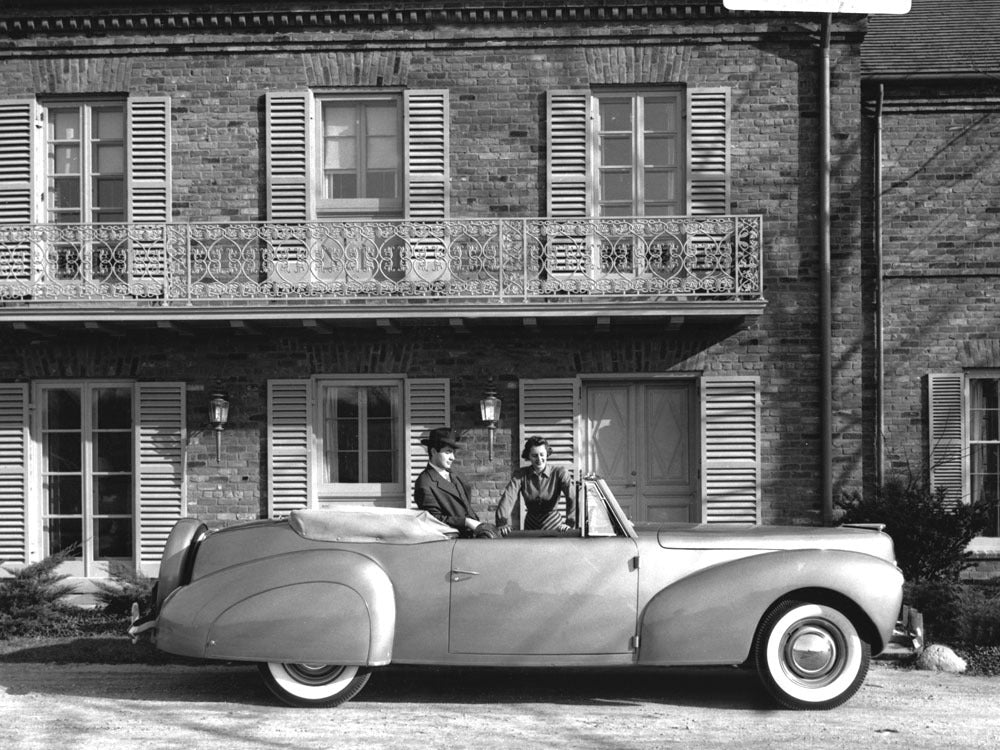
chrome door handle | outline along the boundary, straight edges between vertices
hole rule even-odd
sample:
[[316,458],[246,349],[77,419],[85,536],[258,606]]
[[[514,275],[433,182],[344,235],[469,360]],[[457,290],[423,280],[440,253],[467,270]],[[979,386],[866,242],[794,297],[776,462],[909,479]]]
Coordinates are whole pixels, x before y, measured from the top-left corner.
[[479,572],[453,569],[450,574],[452,582],[459,582],[465,580],[473,576],[479,575]]

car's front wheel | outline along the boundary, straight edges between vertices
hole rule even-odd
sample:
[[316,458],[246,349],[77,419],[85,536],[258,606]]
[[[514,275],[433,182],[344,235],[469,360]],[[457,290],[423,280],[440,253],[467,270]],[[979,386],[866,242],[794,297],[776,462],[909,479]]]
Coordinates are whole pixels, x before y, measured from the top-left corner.
[[830,605],[797,601],[785,601],[765,615],[756,641],[754,657],[758,672],[765,687],[782,707],[797,709],[829,709],[844,703],[859,689],[867,674],[871,657],[870,645],[862,638],[852,620],[840,610]]
[[366,667],[320,664],[268,662],[259,664],[258,668],[269,690],[284,703],[298,707],[335,707],[351,699],[364,687],[370,676],[370,669]]

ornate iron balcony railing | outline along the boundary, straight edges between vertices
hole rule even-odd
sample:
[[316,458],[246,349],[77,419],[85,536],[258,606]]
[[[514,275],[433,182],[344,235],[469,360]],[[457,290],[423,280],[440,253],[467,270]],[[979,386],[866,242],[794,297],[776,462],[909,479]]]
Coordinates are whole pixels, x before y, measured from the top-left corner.
[[222,223],[0,225],[0,317],[12,308],[87,308],[98,302],[118,307],[191,308],[246,306],[290,307],[362,304],[403,308],[414,303],[485,307],[591,303],[612,306],[649,301],[718,304],[763,302],[761,216],[707,216],[703,217],[557,219],[468,219],[428,222],[410,220]]

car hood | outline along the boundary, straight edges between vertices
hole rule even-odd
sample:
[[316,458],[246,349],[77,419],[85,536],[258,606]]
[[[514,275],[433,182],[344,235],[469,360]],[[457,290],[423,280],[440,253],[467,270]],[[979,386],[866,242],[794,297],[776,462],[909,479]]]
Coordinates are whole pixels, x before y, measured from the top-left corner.
[[836,527],[760,526],[735,527],[701,524],[675,524],[656,526],[641,524],[635,526],[639,536],[654,536],[660,546],[666,549],[730,549],[766,551],[804,549],[831,549],[853,551],[876,556],[895,563],[893,544],[890,537],[876,528]]

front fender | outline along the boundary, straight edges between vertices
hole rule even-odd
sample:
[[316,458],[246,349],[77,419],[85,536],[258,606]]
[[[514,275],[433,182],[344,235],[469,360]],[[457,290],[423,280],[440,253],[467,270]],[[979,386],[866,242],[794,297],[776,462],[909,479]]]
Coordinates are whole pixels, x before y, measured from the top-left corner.
[[218,571],[179,588],[165,602],[156,624],[156,646],[166,652],[195,657],[235,660],[353,664],[372,666],[390,663],[396,618],[394,589],[387,575],[377,563],[361,554],[343,550],[309,550],[267,557]]
[[749,655],[757,626],[766,612],[776,601],[795,591],[805,589],[832,591],[850,600],[867,618],[882,641],[872,644],[873,652],[880,652],[887,644],[900,610],[903,576],[895,566],[878,558],[855,552],[832,550],[790,550],[763,553],[707,568],[666,587],[652,598],[641,615],[639,664],[741,664]]

